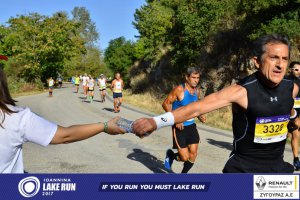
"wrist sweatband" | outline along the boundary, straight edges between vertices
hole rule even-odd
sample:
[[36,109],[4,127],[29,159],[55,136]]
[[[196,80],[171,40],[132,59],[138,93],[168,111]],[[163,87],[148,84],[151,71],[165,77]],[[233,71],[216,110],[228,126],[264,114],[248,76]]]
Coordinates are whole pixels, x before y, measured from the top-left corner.
[[164,128],[162,127],[170,126],[174,125],[174,116],[171,112],[167,112],[167,113],[154,117],[153,118],[156,123],[157,127],[157,129]]

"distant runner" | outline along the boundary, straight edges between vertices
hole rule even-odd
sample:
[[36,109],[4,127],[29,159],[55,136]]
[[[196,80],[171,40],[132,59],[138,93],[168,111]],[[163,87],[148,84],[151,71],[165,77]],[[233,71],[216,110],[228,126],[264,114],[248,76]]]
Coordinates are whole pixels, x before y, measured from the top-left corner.
[[120,107],[122,103],[122,92],[124,85],[123,81],[120,77],[120,73],[116,73],[115,77],[116,78],[112,81],[111,88],[113,92],[114,104],[114,112],[116,113],[120,112]]
[[49,97],[52,97],[53,93],[54,86],[55,82],[51,76],[49,80],[48,78],[49,93]]
[[88,91],[89,95],[88,93],[89,97],[88,95],[89,99],[87,100],[89,100],[91,104],[93,101],[94,96],[94,92],[95,82],[92,76],[90,74],[88,82]]
[[58,77],[57,81],[58,79],[58,84],[59,88],[62,88],[62,79],[63,78],[59,77]]
[[103,74],[101,74],[99,79],[98,80],[99,89],[100,93],[101,102],[105,102],[106,92],[106,79]]
[[88,88],[88,84],[87,86],[89,79],[89,78],[86,73],[85,73],[83,77],[82,78],[82,85],[84,93],[84,96],[83,101],[85,101],[87,97]]
[[76,92],[77,94],[79,90],[80,78],[77,74],[76,77],[74,79],[75,84],[76,88]]

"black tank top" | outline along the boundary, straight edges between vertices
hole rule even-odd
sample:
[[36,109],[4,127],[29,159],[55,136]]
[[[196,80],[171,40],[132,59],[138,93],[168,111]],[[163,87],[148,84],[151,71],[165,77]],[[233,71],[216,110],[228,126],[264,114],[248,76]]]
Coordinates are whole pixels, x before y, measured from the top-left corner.
[[241,156],[245,156],[250,159],[252,158],[265,159],[277,159],[283,157],[286,140],[287,130],[287,125],[294,102],[293,97],[293,90],[294,84],[292,80],[284,78],[279,85],[274,88],[271,88],[263,84],[258,77],[258,71],[242,80],[238,84],[242,86],[247,90],[248,106],[246,110],[235,104],[233,106],[233,129],[234,139],[233,146],[234,148],[232,154],[237,154]]

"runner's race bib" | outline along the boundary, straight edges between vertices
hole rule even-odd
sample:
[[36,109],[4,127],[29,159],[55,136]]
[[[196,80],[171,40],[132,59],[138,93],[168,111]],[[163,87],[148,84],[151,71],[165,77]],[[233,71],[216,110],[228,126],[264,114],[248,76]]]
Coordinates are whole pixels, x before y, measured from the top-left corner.
[[300,98],[298,97],[296,97],[294,101],[294,105],[293,108],[300,108]]
[[260,117],[256,118],[255,132],[254,135],[254,143],[266,143],[264,144],[278,142],[283,140],[286,139],[287,133],[287,125],[289,121],[289,115],[284,115],[282,116],[262,117]]
[[93,90],[93,87],[89,87],[89,90]]

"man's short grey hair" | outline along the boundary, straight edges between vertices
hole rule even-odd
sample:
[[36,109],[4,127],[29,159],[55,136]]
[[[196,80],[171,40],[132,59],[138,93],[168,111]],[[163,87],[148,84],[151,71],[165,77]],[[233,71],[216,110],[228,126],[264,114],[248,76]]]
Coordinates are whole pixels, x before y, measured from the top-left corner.
[[279,43],[287,45],[289,50],[289,55],[290,57],[291,45],[287,36],[286,35],[276,34],[268,34],[270,35],[265,35],[258,38],[254,41],[253,46],[253,56],[255,56],[261,61],[262,56],[266,51],[266,45],[269,44],[274,43],[272,44],[277,44]]
[[186,71],[186,76],[189,76],[194,73],[202,75],[201,74],[200,69],[197,67],[188,67]]

